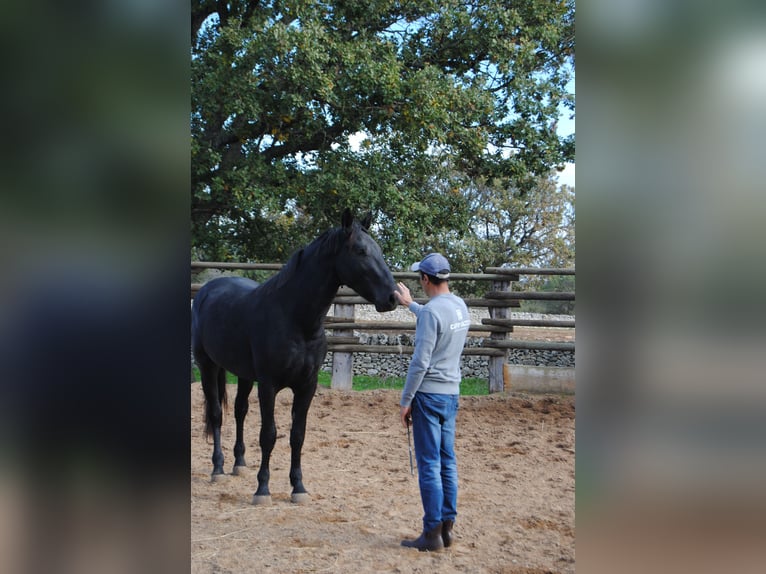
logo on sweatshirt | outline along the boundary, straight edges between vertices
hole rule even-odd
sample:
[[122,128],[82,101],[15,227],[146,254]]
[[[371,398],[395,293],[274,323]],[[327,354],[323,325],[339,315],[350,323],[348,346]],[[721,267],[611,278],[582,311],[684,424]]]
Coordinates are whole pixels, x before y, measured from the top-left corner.
[[456,307],[455,311],[457,318],[457,322],[450,324],[450,329],[454,331],[458,329],[467,329],[470,325],[470,319],[463,319],[464,315],[462,309]]

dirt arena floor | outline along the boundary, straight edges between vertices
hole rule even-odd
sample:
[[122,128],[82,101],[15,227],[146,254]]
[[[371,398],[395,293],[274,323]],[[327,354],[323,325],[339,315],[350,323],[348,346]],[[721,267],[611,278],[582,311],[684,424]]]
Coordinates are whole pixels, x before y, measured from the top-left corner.
[[[461,398],[456,440],[459,475],[458,517],[455,524],[455,545],[441,552],[423,553],[400,546],[400,540],[420,534],[422,511],[416,477],[410,474],[406,431],[399,422],[399,390],[352,392],[320,388],[310,408],[302,464],[304,483],[312,498],[307,505],[290,503],[289,462],[290,390],[278,394],[276,412],[278,439],[272,457],[270,486],[273,502],[271,506],[252,506],[260,454],[258,439],[260,417],[254,391],[245,430],[249,471],[243,476],[227,476],[215,482],[210,481],[212,445],[203,438],[203,403],[200,383],[191,384],[192,401],[191,472],[192,573],[299,573],[318,572],[368,574],[385,572],[444,573],[450,572],[532,574],[575,573],[575,401],[574,396],[506,394]],[[233,406],[235,389],[229,386],[229,406],[223,429],[226,470],[231,471],[234,430]]]

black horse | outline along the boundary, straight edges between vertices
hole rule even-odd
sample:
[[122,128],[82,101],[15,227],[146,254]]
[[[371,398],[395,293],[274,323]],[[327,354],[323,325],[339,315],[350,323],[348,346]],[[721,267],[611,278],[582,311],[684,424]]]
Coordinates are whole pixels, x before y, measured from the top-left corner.
[[382,256],[379,246],[368,234],[370,215],[360,222],[355,220],[347,208],[342,217],[342,226],[328,231],[292,256],[280,272],[261,285],[249,279],[228,277],[211,280],[201,288],[194,300],[192,311],[192,348],[200,371],[205,400],[206,434],[213,436],[213,476],[223,474],[224,457],[220,442],[222,411],[226,398],[225,372],[230,371],[239,378],[235,404],[236,440],[234,447],[234,474],[246,465],[244,455],[243,424],[248,408],[248,400],[254,381],[258,381],[258,394],[261,417],[260,444],[262,455],[254,504],[270,502],[269,479],[269,460],[277,437],[274,412],[276,394],[287,386],[294,392],[290,437],[292,501],[301,502],[308,498],[303,482],[300,462],[308,410],[316,390],[318,373],[327,351],[324,320],[340,285],[348,285],[369,301],[381,312],[393,310],[396,306],[394,279]]

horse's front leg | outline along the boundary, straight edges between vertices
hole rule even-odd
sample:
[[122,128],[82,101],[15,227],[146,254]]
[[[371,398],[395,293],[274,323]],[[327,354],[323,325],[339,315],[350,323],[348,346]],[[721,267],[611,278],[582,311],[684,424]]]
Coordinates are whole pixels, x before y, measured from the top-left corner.
[[261,428],[259,437],[261,450],[261,465],[257,476],[258,480],[258,487],[253,497],[252,504],[271,504],[271,498],[269,488],[270,470],[269,472],[270,457],[276,441],[276,426],[274,417],[275,393],[273,387],[269,384],[259,381],[258,390],[259,405],[261,416]]
[[249,381],[238,377],[238,387],[235,402],[236,439],[233,451],[235,458],[232,474],[239,474],[241,469],[247,466],[244,456],[246,450],[243,437],[243,431],[244,421],[249,408],[249,396],[253,386],[253,381]]
[[302,482],[301,457],[301,452],[305,436],[306,424],[308,411],[316,389],[316,383],[313,383],[308,389],[295,393],[292,410],[292,424],[290,436],[291,458],[290,481],[293,488],[291,499],[293,503],[301,503],[308,502],[310,498]]

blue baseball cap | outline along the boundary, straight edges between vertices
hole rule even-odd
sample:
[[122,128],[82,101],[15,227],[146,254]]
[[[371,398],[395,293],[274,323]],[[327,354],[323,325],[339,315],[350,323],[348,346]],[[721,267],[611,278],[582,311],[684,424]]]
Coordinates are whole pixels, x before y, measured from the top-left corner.
[[414,263],[411,267],[411,271],[419,271],[441,279],[449,279],[450,267],[449,263],[445,257],[438,253],[432,253],[424,257],[423,260],[418,263]]

